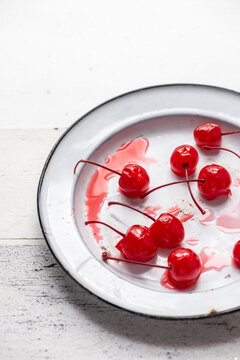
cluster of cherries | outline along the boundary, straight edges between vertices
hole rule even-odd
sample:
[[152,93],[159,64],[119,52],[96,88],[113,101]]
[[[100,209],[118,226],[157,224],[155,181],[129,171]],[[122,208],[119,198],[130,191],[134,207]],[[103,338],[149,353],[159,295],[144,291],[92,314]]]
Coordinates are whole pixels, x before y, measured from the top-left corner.
[[[156,219],[149,215],[137,209],[125,204],[117,202],[109,202],[109,206],[116,205],[120,205],[129,208],[142,214],[151,219],[153,223],[150,227],[139,225],[132,225],[124,234],[107,224],[103,222],[95,220],[86,222],[85,225],[96,223],[104,225],[108,227],[120,235],[122,238],[115,247],[124,255],[124,258],[117,258],[109,256],[107,252],[102,253],[102,257],[104,261],[111,260],[115,260],[148,266],[168,269],[170,279],[176,288],[188,288],[193,286],[197,281],[200,275],[201,269],[201,262],[199,257],[195,252],[190,249],[181,247],[177,248],[183,240],[185,235],[184,228],[180,220],[170,213],[163,213]],[[186,182],[191,196],[198,209],[204,214],[206,213],[197,202],[192,193],[190,185],[191,182],[197,182],[199,191],[202,196],[208,200],[212,200],[221,195],[227,195],[231,194],[230,187],[232,181],[229,172],[222,166],[215,164],[205,166],[200,171],[197,179],[190,180],[189,176],[193,175],[196,169],[199,159],[199,155],[195,148],[190,145],[181,145],[173,151],[170,161],[171,169],[177,176],[186,178],[183,180],[165,184],[149,190],[150,179],[148,174],[142,166],[135,164],[128,164],[119,172],[108,168],[102,165],[90,161],[80,160],[76,165],[74,169],[74,174],[79,163],[86,163],[98,166],[119,175],[119,186],[121,193],[130,198],[144,198],[154,191],[164,187],[180,183]],[[194,137],[197,145],[202,148],[207,150],[216,149],[229,151],[239,157],[240,156],[231,150],[220,147],[222,136],[231,134],[240,133],[240,131],[222,133],[220,126],[213,124],[206,124],[200,126],[194,130]],[[168,255],[168,266],[164,266],[146,263],[155,257],[158,247],[163,248],[175,249]],[[233,257],[235,264],[240,267],[240,241],[234,246]]]

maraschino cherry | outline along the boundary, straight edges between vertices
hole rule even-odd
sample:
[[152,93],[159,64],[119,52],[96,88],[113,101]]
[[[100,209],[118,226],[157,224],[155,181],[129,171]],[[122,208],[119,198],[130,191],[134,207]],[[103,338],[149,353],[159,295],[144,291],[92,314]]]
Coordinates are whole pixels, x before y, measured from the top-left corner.
[[233,251],[233,260],[235,264],[239,269],[240,267],[240,239],[235,245]]
[[219,165],[214,164],[208,165],[201,169],[198,178],[205,181],[201,182],[198,182],[198,186],[200,194],[208,200],[213,200],[217,197],[221,195],[227,195],[231,194],[230,186],[232,181],[229,172],[223,167]]
[[189,176],[193,174],[195,171],[199,160],[199,156],[198,153],[195,148],[190,145],[182,145],[178,147],[173,151],[173,152],[170,159],[170,163],[172,171],[177,175],[181,177],[185,177],[187,181],[187,183],[188,189],[193,201],[202,214],[203,214],[207,213],[202,208],[197,202],[192,193],[189,181]]
[[176,148],[173,152],[170,159],[170,163],[172,171],[177,175],[181,177],[185,177],[186,175],[186,169],[187,167],[188,176],[192,175],[195,171],[199,160],[199,156],[198,153],[194,147],[190,145],[181,145]]
[[194,133],[194,138],[195,140],[197,145],[202,148],[208,150],[216,149],[217,150],[224,150],[232,153],[235,155],[240,158],[240,156],[235,152],[231,150],[226,148],[220,147],[221,144],[222,136],[240,133],[240,131],[236,131],[228,132],[223,133],[220,126],[213,123],[207,123],[195,128]]
[[172,282],[176,287],[181,288],[187,288],[191,287],[195,285],[200,275],[201,269],[201,262],[199,256],[195,252],[190,249],[186,248],[179,248],[172,251],[168,257],[168,264],[172,269],[167,271],[169,271],[169,277]]
[[162,185],[152,189],[144,194],[141,198],[143,198],[147,196],[151,193],[157,190],[168,186],[187,182],[185,183],[197,182],[199,190],[202,196],[208,200],[213,200],[221,195],[230,195],[231,193],[230,187],[232,182],[231,177],[228,171],[223,167],[219,165],[215,164],[205,166],[199,173],[198,179],[178,181]]
[[141,166],[137,164],[128,164],[124,166],[121,172],[111,169],[103,165],[93,162],[84,160],[80,160],[75,166],[74,173],[76,173],[77,166],[81,163],[85,163],[95,165],[114,173],[120,176],[119,181],[119,187],[122,193],[126,196],[132,198],[137,198],[141,196],[141,195],[145,193],[149,186],[150,181],[149,176],[146,170]]
[[84,223],[87,225],[94,223],[105,225],[123,237],[123,239],[119,241],[116,247],[127,259],[142,262],[146,262],[152,259],[156,254],[157,250],[157,246],[150,232],[148,227],[139,225],[134,225],[129,228],[125,234],[124,234],[107,224],[103,222],[99,221],[88,221]]
[[186,248],[179,248],[174,250],[169,254],[168,259],[168,266],[164,266],[160,265],[143,263],[138,262],[109,256],[107,252],[102,252],[102,259],[105,261],[109,260],[113,260],[125,262],[135,264],[140,264],[146,266],[166,269],[168,277],[176,289],[185,289],[193,287],[199,279],[201,267],[201,262],[199,256],[195,252],[190,249]]
[[185,177],[187,180],[177,182],[173,182],[168,184],[162,185],[144,193],[141,197],[142,198],[148,195],[152,192],[160,188],[167,186],[185,182],[187,183],[188,189],[193,201],[203,215],[206,213],[197,202],[192,193],[190,185],[190,182],[198,182],[202,180],[189,180],[189,175],[192,175],[195,171],[199,160],[199,156],[195,148],[190,145],[181,145],[174,150],[171,156],[170,161],[171,168],[173,172],[177,175],[181,177]]
[[164,213],[160,215],[157,219],[133,207],[123,203],[117,202],[109,202],[108,204],[109,206],[114,205],[118,205],[126,207],[130,209],[138,212],[152,220],[154,222],[149,228],[151,236],[152,236],[158,246],[162,248],[175,248],[180,245],[184,238],[185,233],[184,228],[182,224],[178,218],[173,215],[168,213]]

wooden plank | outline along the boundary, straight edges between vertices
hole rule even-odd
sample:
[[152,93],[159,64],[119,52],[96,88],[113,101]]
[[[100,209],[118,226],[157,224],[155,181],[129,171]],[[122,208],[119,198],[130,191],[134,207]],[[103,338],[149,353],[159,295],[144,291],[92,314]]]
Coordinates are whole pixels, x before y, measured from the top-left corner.
[[43,165],[52,147],[64,130],[56,128],[57,129],[30,129],[0,130],[0,152],[1,156],[0,167],[0,221],[1,225],[0,230],[0,238],[38,238],[42,236],[38,221],[36,209],[36,198],[38,182]]
[[0,358],[4,360],[57,359],[94,359],[110,359],[114,360],[123,359],[159,359],[163,360],[210,359],[224,360],[229,359],[239,359],[240,337],[240,312],[219,317],[203,319],[196,321],[171,321],[149,318],[124,311],[110,305],[97,298],[79,286],[71,279],[64,272],[56,262],[43,240],[19,240],[9,239],[0,241]]

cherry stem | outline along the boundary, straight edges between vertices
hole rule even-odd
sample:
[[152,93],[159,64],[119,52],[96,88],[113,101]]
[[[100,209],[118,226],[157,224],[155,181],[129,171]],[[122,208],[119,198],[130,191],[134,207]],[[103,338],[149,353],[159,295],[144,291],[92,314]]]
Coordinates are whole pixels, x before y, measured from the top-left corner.
[[145,263],[137,261],[126,259],[118,258],[110,256],[109,256],[107,252],[103,252],[102,255],[102,260],[106,262],[108,260],[113,260],[128,263],[133,264],[146,266],[151,267],[159,268],[163,269],[167,269],[171,270],[171,267],[169,266],[165,266],[153,264]]
[[156,219],[148,214],[144,213],[144,212],[133,207],[129,205],[119,202],[110,202],[109,201],[108,206],[114,205],[118,205],[128,208],[137,212],[147,217],[153,221],[154,221],[155,223]]
[[106,226],[120,235],[120,236],[125,237],[125,235],[121,232],[117,230],[111,226],[103,222],[99,221],[88,221],[84,223],[86,224],[84,225],[95,224],[101,224]]
[[[199,205],[194,197],[190,186],[189,181],[187,181],[187,183],[188,189],[193,201],[197,207],[203,215],[207,212],[206,211],[202,209],[200,205]],[[184,166],[185,170],[185,175],[187,180],[189,180],[188,173],[188,166]],[[203,183],[205,181],[204,179]]]
[[122,175],[121,173],[115,170],[109,168],[103,165],[101,165],[97,163],[91,161],[81,160],[79,161],[78,161],[74,168],[74,174],[76,174],[76,170],[79,164],[81,163],[85,163],[94,165],[102,168],[109,171],[114,173],[120,176]]
[[240,133],[240,129],[239,131],[235,131],[229,132],[221,133],[222,136],[227,135],[235,134]]
[[210,146],[203,146],[203,149],[210,150],[214,149],[218,150],[222,150],[227,151],[234,154],[235,155],[239,158],[240,158],[240,155],[239,155],[235,152],[229,149],[220,147]]
[[178,184],[184,183],[197,182],[203,182],[206,180],[202,179],[196,179],[192,180],[186,180],[178,181],[162,185],[161,185],[157,187],[152,189],[146,193],[145,193],[139,198],[143,199],[144,198],[154,191],[159,189],[162,188],[173,185]]

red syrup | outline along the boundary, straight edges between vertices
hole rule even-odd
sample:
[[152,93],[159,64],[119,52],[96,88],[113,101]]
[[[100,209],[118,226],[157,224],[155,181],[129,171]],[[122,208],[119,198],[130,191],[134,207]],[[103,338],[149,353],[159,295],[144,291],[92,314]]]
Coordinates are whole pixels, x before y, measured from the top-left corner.
[[182,215],[179,219],[182,223],[187,221],[191,219],[194,215],[193,213],[190,213]]
[[187,239],[186,242],[188,245],[194,246],[198,244],[199,242],[199,240],[193,237],[191,237]]
[[152,206],[147,206],[143,211],[144,213],[153,217],[157,217],[158,216],[156,212],[157,210],[161,209],[161,205],[159,204],[160,205]]
[[240,187],[240,177],[238,178],[237,178],[233,181],[232,185],[236,187]]
[[240,201],[238,201],[238,203],[231,207],[228,207],[221,210],[218,215],[217,219],[216,224],[219,230],[225,233],[233,234],[236,233],[240,233]]
[[172,282],[170,278],[170,270],[165,270],[161,278],[160,282],[162,286],[168,289],[174,290],[172,289],[174,289],[178,290]]
[[179,206],[177,205],[176,205],[172,207],[165,212],[172,214],[171,215],[177,216],[180,212],[181,210]]
[[215,270],[219,272],[225,267],[231,265],[231,258],[227,259],[223,254],[217,253],[212,252],[209,248],[203,248],[199,256],[200,256],[201,261],[201,273],[212,270]]
[[[176,205],[172,207],[165,212],[172,214],[171,215],[177,216],[180,213],[181,209],[179,206],[180,205]],[[179,219],[182,223],[187,221],[191,219],[194,215],[193,213],[190,213],[182,215]]]
[[206,213],[199,221],[199,223],[205,226],[208,226],[214,223],[215,218],[215,214],[214,214],[213,210],[210,209],[206,209]]
[[[133,140],[121,145],[115,152],[106,158],[104,165],[115,170],[120,172],[125,165],[129,163],[135,163],[143,165],[148,165],[158,162],[153,158],[147,157],[146,153],[149,146],[149,141],[145,138],[137,138]],[[94,219],[95,220],[99,220],[99,215],[103,204],[107,197],[109,190],[109,180],[113,178],[116,174],[101,168],[98,168],[92,176],[90,180],[87,188],[85,200],[86,214],[87,221]],[[97,242],[103,239],[100,232],[100,227],[95,224],[91,224],[92,231]],[[75,207],[76,207],[77,213],[79,213],[80,204],[77,203]]]

